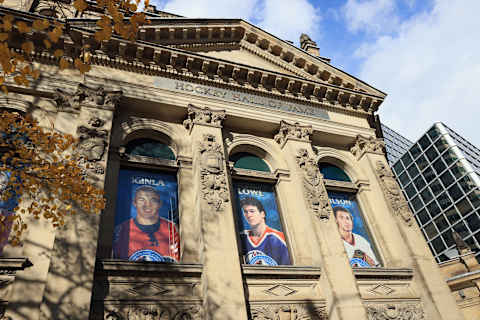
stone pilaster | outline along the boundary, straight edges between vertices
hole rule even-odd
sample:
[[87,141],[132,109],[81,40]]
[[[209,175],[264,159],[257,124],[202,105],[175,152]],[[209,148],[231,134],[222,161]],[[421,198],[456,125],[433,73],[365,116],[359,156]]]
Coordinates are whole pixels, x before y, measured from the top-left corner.
[[[290,184],[278,186],[278,193],[288,195],[289,199],[300,199],[286,209],[290,211],[286,218],[287,226],[293,229],[294,240],[303,243],[309,242],[311,246],[306,253],[302,253],[303,248],[298,248],[294,255],[296,264],[307,264],[322,268],[322,276],[319,284],[324,291],[327,301],[327,315],[328,319],[342,320],[357,319],[367,320],[367,316],[350,266],[344,248],[328,199],[322,176],[314,157],[310,141],[311,127],[298,125],[282,123],[275,140],[282,146],[289,166],[292,170]],[[301,258],[308,255],[312,257],[310,261]]]
[[193,147],[193,179],[195,199],[194,214],[200,216],[201,222],[201,261],[203,265],[202,281],[203,291],[203,319],[236,319],[247,319],[245,298],[237,244],[236,240],[230,188],[228,181],[225,151],[221,129],[222,121],[225,117],[225,112],[189,106],[188,117],[184,124],[191,134]]
[[[67,227],[56,231],[51,257],[51,262],[42,301],[40,319],[88,319],[89,313],[96,254],[100,216],[90,212],[79,212],[67,221]],[[122,93],[118,91],[107,91],[102,87],[94,89],[80,84],[74,94],[58,90],[55,99],[57,103],[58,112],[55,124],[56,129],[73,135],[78,138],[76,158],[83,168],[86,176],[91,182],[103,189],[110,133],[112,124],[114,110]]]
[[[374,137],[368,138],[359,136],[351,150],[352,154],[356,157],[360,167],[370,168],[369,173],[371,180],[370,191],[361,195],[364,201],[369,201],[374,209],[371,214],[374,221],[383,221],[382,230],[378,230],[382,239],[381,247],[384,251],[388,251],[389,260],[385,261],[385,267],[391,268],[408,267],[414,270],[414,281],[422,302],[421,306],[415,306],[415,316],[419,319],[423,319],[423,315],[418,308],[424,308],[425,319],[454,320],[464,319],[457,307],[454,299],[439,270],[437,264],[427,246],[417,245],[425,241],[417,225],[400,188],[393,175],[383,153],[383,141]],[[396,312],[402,313],[406,311],[399,307]],[[382,307],[383,312],[389,312],[388,310]],[[383,195],[379,200],[378,195]],[[387,216],[386,212],[391,212]]]

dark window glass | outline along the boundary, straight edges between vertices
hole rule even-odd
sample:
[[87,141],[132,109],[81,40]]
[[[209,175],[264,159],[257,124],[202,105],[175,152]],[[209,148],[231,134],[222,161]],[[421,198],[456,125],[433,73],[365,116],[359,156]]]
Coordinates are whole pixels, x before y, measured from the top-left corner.
[[432,241],[432,244],[436,252],[439,253],[446,249],[446,247],[443,242],[441,238],[442,237],[438,237]]
[[429,202],[433,199],[433,196],[428,188],[426,188],[421,192],[421,196],[424,201],[424,203],[428,203]]
[[412,148],[411,146],[410,152],[413,157],[414,158],[418,157],[422,151],[421,150],[417,144],[414,144]]
[[423,205],[423,204],[418,196],[414,198],[411,203],[412,203],[412,205],[415,211],[418,211]]
[[436,257],[437,262],[444,262],[450,260],[449,257],[444,254],[441,254],[437,259]]
[[452,166],[451,171],[457,179],[461,178],[466,172],[465,168],[459,163],[455,164],[457,165]]
[[320,171],[323,175],[325,179],[335,180],[340,181],[351,182],[351,180],[345,172],[341,169],[336,166],[326,163],[320,163],[319,166]]
[[437,234],[438,236],[438,232],[435,227],[433,223],[429,223],[425,228],[424,230],[425,230],[428,237],[430,239],[434,238]]
[[431,216],[433,217],[440,213],[441,211],[439,207],[435,201],[431,202],[427,207],[427,208]]
[[393,167],[394,170],[397,176],[403,171],[403,166],[401,162],[402,161],[397,161]]
[[457,203],[456,205],[457,209],[463,217],[470,213],[473,209],[469,202],[467,198],[464,198],[464,199]]
[[445,209],[452,204],[451,200],[450,199],[446,193],[445,192],[438,196],[437,200],[439,203],[442,209]]
[[433,171],[430,167],[428,167],[423,171],[423,175],[428,184],[430,182],[436,177],[434,172]]
[[452,175],[449,171],[445,171],[440,177],[440,178],[443,183],[445,187],[447,187],[456,180],[454,178]]
[[407,167],[412,163],[412,159],[410,155],[407,153],[401,158],[403,163],[405,167]]
[[410,182],[410,178],[408,176],[406,172],[405,172],[401,174],[399,178],[400,182],[401,182],[402,186],[404,186]]
[[457,212],[455,207],[453,205],[452,207],[448,209],[445,213],[446,216],[450,223],[450,224],[454,224],[456,222],[460,220],[460,216]]
[[461,221],[454,225],[455,232],[456,231],[460,234],[461,238],[466,238],[469,234],[469,232],[465,225],[462,221]]
[[450,149],[442,155],[443,159],[444,159],[448,166],[450,165],[457,160],[459,159],[453,150],[454,149]]
[[438,158],[433,164],[433,166],[436,172],[439,174],[445,170],[446,168],[446,166],[441,158]]
[[422,225],[429,221],[430,219],[429,215],[428,214],[425,209],[422,209],[417,215],[417,216],[420,221]]
[[437,229],[441,232],[448,228],[449,226],[447,222],[447,221],[443,215],[441,215],[435,219],[435,223],[437,227]]
[[430,161],[432,161],[438,156],[438,152],[432,147],[430,147],[425,153],[427,157]]
[[433,142],[440,134],[441,136],[441,132],[437,129],[435,125],[426,133],[430,136]]
[[423,150],[425,150],[430,144],[430,142],[427,136],[425,134],[419,141],[419,143]]
[[420,170],[422,170],[426,168],[429,164],[425,157],[426,156],[421,155],[416,161],[416,163],[418,166]]
[[442,135],[435,143],[435,145],[439,151],[441,153],[447,149],[448,149],[449,145],[445,137],[443,136]]
[[465,241],[467,245],[471,248],[474,248],[475,246],[475,242],[473,237],[469,237],[471,238],[467,238]]
[[407,170],[411,178],[415,178],[417,176],[419,172],[415,164],[413,163]]
[[474,213],[467,217],[466,220],[468,226],[472,232],[474,232],[480,229],[480,220],[478,216]]
[[475,237],[477,241],[477,243],[480,243],[480,232],[476,234]]
[[413,183],[410,183],[405,189],[406,195],[407,193],[408,198],[412,198],[416,193],[416,191],[413,185]]
[[455,245],[455,240],[454,242],[453,236],[450,230],[449,230],[442,234],[442,236],[448,248],[449,247]]
[[426,185],[426,183],[422,177],[423,176],[418,176],[414,181],[415,187],[416,185],[417,190],[419,190],[423,189]]
[[[242,152],[234,154],[230,157],[230,161],[234,161],[234,167],[237,168],[252,170],[266,172],[270,172],[270,169],[263,159],[259,158],[259,157],[249,153]],[[324,176],[325,178],[325,173]]]
[[463,193],[459,187],[458,184],[453,184],[448,190],[448,192],[452,199],[455,201],[459,199],[463,196]]
[[142,138],[130,141],[126,146],[126,154],[134,156],[141,156],[171,160],[176,160],[175,156],[172,150],[165,144],[152,139]]
[[444,190],[443,187],[440,183],[438,179],[435,179],[434,181],[430,183],[430,187],[434,194],[437,195]]
[[479,190],[475,190],[469,194],[468,197],[475,208],[476,208],[480,207],[480,192]]
[[459,182],[463,190],[467,193],[475,187],[475,183],[473,181],[470,177],[470,176],[467,175],[460,179]]

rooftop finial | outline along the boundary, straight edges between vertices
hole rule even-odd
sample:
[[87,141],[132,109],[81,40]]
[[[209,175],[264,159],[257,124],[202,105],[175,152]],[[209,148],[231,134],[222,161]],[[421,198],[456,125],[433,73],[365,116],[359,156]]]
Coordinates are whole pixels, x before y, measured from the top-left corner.
[[300,48],[304,50],[310,54],[318,57],[320,55],[319,52],[319,48],[317,47],[317,43],[310,38],[307,34],[303,33],[302,33],[300,37]]

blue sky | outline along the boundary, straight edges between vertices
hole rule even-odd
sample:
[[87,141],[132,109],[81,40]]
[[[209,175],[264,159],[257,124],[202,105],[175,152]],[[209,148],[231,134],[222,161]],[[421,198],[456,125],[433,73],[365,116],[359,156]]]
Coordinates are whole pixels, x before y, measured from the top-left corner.
[[294,41],[297,45],[300,34],[304,32],[317,42],[322,56],[331,58],[333,65],[363,80],[389,94],[379,111],[382,121],[411,140],[415,140],[436,121],[444,122],[480,148],[480,131],[476,128],[480,113],[478,94],[480,90],[480,54],[480,19],[476,16],[480,9],[480,0],[282,0],[150,0],[159,9],[190,17],[209,17],[242,18],[283,39]]

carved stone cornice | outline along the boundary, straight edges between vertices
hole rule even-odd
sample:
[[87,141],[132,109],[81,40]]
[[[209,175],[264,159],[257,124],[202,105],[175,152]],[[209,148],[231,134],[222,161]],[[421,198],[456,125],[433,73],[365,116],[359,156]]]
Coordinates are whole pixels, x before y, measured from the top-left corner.
[[298,166],[303,170],[303,176],[304,196],[310,211],[317,219],[329,219],[333,212],[333,210],[329,202],[327,191],[324,184],[323,177],[319,170],[318,165],[314,157],[312,157],[306,149],[299,149],[296,158]]
[[280,123],[280,128],[278,133],[274,136],[274,140],[283,148],[286,142],[290,139],[298,141],[309,142],[311,141],[310,138],[313,132],[312,126],[308,125],[301,125],[297,122],[293,124],[287,122],[282,120]]
[[222,146],[216,141],[216,136],[209,134],[204,134],[203,139],[200,143],[199,149],[200,155],[200,168],[201,190],[202,198],[217,212],[223,211],[225,203],[229,201],[229,193],[227,187],[223,150]]
[[21,113],[25,113],[30,109],[31,105],[31,103],[27,101],[21,99],[9,97],[0,97],[0,110],[4,108],[17,111]]
[[408,226],[412,226],[414,222],[413,215],[403,194],[389,166],[383,161],[378,160],[376,164],[376,173],[380,182],[380,186],[389,205],[394,213],[401,218]]
[[76,90],[73,94],[62,89],[56,89],[53,97],[56,102],[58,111],[77,113],[79,113],[81,107],[84,106],[105,109],[113,110],[117,104],[122,95],[122,91],[106,91],[103,86],[96,88],[91,88],[83,84],[79,84]]
[[316,320],[327,320],[326,308],[324,305],[306,304],[296,303],[298,304],[281,304],[259,305],[252,305],[250,309],[251,309],[252,320],[266,320],[289,319]]
[[425,320],[424,311],[420,303],[369,303],[365,304],[367,312],[367,316],[369,320]]
[[213,110],[207,107],[203,108],[199,107],[189,103],[188,108],[187,118],[184,120],[183,124],[190,133],[195,124],[202,125],[210,126],[220,128],[222,127],[222,123],[225,118],[225,110]]
[[361,159],[365,153],[371,153],[384,155],[385,144],[383,140],[373,137],[366,137],[358,135],[354,144],[350,149],[351,153],[355,156],[357,160]]

